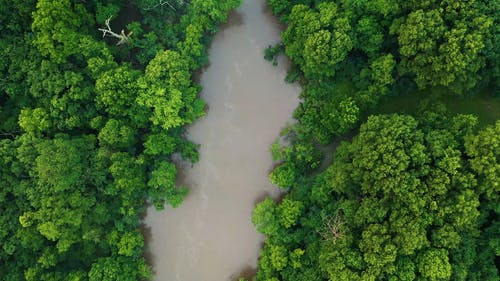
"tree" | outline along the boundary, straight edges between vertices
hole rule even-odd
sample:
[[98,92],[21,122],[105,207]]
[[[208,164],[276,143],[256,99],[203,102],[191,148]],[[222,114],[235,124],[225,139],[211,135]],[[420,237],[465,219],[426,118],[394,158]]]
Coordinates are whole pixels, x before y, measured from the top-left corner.
[[[494,127],[490,126],[475,135],[474,130],[478,120],[471,116],[460,115],[450,118],[443,112],[423,110],[417,118],[407,115],[388,115],[370,116],[360,129],[359,133],[351,142],[340,145],[336,150],[333,164],[317,176],[304,175],[293,182],[290,191],[279,204],[267,199],[256,207],[253,221],[259,231],[268,236],[261,256],[256,280],[265,280],[275,276],[289,281],[311,270],[322,280],[413,280],[418,277],[427,280],[442,280],[474,278],[489,280],[497,273],[493,261],[498,253],[498,240],[495,236],[499,229],[492,212],[498,211],[498,198],[493,191],[495,187],[494,166],[497,159]],[[304,250],[299,267],[292,265],[290,253],[299,247]]]
[[140,72],[132,69],[125,65],[118,67],[113,66],[110,70],[100,72],[100,74],[95,83],[96,87],[95,89],[96,93],[95,100],[98,109],[103,110],[112,117],[117,118],[121,118],[128,117],[128,119],[134,121],[134,125],[139,127],[144,126],[147,121],[147,110],[137,105],[135,101],[139,90],[137,83],[137,79],[140,77]]
[[48,56],[56,62],[61,63],[65,62],[68,56],[79,54],[79,43],[82,36],[77,30],[81,30],[85,31],[86,26],[93,23],[91,16],[86,12],[84,7],[80,3],[73,6],[69,0],[59,0],[53,1],[43,0],[37,2],[37,8],[33,15],[33,21],[32,28],[36,35],[34,43],[38,48],[42,55]]
[[384,36],[384,31],[375,17],[371,16],[367,16],[360,19],[355,27],[357,36],[357,44],[353,47],[359,48],[367,54],[370,55],[376,54],[382,47]]
[[[66,0],[46,1],[0,1],[0,74],[0,179],[3,184],[0,190],[0,273],[2,280],[142,280],[151,278],[151,271],[143,257],[144,239],[139,229],[140,219],[146,208],[144,202],[151,199],[159,209],[165,201],[174,206],[179,205],[187,192],[187,188],[175,186],[176,168],[168,160],[175,151],[196,162],[198,146],[185,139],[183,125],[188,124],[204,114],[204,102],[197,98],[200,87],[191,82],[192,72],[202,64],[210,37],[227,14],[240,1],[193,1],[174,11],[145,11],[139,22],[126,25],[135,34],[113,33],[110,17],[117,16],[126,21],[122,16],[123,1],[72,1]],[[112,34],[129,43],[117,46],[99,37],[98,28],[107,25],[103,32],[108,35]],[[128,9],[148,1],[131,1]]]
[[278,208],[277,207],[277,212],[280,222],[280,224],[286,228],[289,228],[296,224],[297,221],[302,211],[303,207],[302,203],[299,201],[293,201],[287,198],[285,198],[280,204]]
[[153,113],[150,119],[154,125],[160,126],[164,129],[176,128],[192,121],[191,118],[196,118],[202,115],[202,112],[196,112],[189,120],[184,120],[181,115],[181,110],[187,107],[188,112],[191,105],[190,101],[194,101],[198,90],[196,87],[191,86],[190,75],[187,61],[176,52],[167,50],[158,54],[150,63],[146,69],[145,75],[138,80],[138,84],[140,89],[137,104],[153,109]]
[[149,193],[151,197],[153,204],[159,209],[163,209],[164,198],[174,207],[178,206],[182,203],[183,199],[187,194],[187,189],[183,188],[175,188],[175,179],[177,170],[173,164],[166,162],[161,162],[156,165],[155,169],[151,173],[150,178],[148,182],[148,186],[150,189]]
[[500,121],[497,121],[494,126],[489,126],[474,136],[467,136],[465,144],[466,152],[471,158],[470,162],[474,171],[480,176],[480,185],[481,191],[485,193],[491,200],[499,200],[500,186],[500,160],[499,162],[500,149],[499,145],[500,141]]
[[451,266],[448,260],[448,253],[444,248],[439,250],[430,250],[425,252],[418,257],[418,268],[421,275],[429,280],[447,280],[451,275]]
[[98,136],[101,146],[109,146],[115,148],[125,148],[132,147],[135,141],[135,134],[134,130],[123,122],[115,119],[109,119],[106,124],[101,130]]
[[[282,44],[293,65],[288,77],[300,82],[303,89],[301,104],[294,116],[298,119],[303,132],[320,143],[329,143],[336,137],[354,129],[367,114],[374,111],[379,102],[406,93],[414,95],[428,89],[432,92],[454,93],[459,95],[472,94],[485,87],[498,76],[497,58],[499,53],[495,47],[495,6],[487,1],[458,1],[436,0],[418,2],[393,0],[362,1],[269,1],[270,6],[286,26],[282,36]],[[341,111],[349,111],[348,115]]]
[[22,111],[19,117],[19,126],[29,133],[39,133],[44,131],[50,128],[51,126],[49,117],[46,111],[42,108],[37,108],[33,110],[29,109],[20,110]]
[[274,201],[268,197],[258,204],[253,212],[252,217],[252,222],[256,227],[258,231],[264,234],[270,235],[276,232],[278,228],[278,220],[276,212],[276,207]]
[[[399,27],[398,38],[402,59],[402,66],[409,72],[416,76],[415,80],[418,86],[422,88],[439,85],[448,86],[455,91],[461,93],[472,88],[477,84],[479,79],[477,73],[486,64],[482,53],[485,47],[485,38],[493,21],[485,15],[481,15],[469,4],[463,6],[464,10],[460,14],[454,11],[454,6],[443,1],[444,13],[437,9],[427,11],[417,10],[409,14],[405,22]],[[453,20],[450,25],[447,21],[448,17]]]
[[345,59],[348,53],[353,47],[352,41],[349,33],[351,29],[349,19],[345,17],[340,17],[337,13],[337,6],[333,3],[325,3],[318,4],[318,12],[314,11],[307,7],[302,5],[298,5],[294,7],[290,16],[289,26],[283,35],[286,53],[291,57],[294,62],[302,66],[302,70],[306,77],[333,77],[337,68],[337,65]]

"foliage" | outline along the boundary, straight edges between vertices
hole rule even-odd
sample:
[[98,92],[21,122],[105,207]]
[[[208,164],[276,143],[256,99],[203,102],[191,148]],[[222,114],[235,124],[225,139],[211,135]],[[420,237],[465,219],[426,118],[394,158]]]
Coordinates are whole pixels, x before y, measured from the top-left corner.
[[[302,87],[301,103],[293,115],[299,122],[284,132],[288,145],[273,144],[271,149],[274,161],[279,161],[270,175],[271,182],[290,191],[279,203],[268,198],[255,207],[253,221],[259,231],[267,236],[260,258],[256,280],[498,280],[499,234],[498,212],[499,174],[499,121],[477,132],[478,117],[461,114],[451,117],[433,93],[439,93],[449,100],[473,95],[486,89],[497,92],[498,70],[498,5],[490,1],[454,1],[442,0],[420,1],[349,1],[268,0],[269,6],[286,26],[281,38],[285,53],[293,61],[286,82],[299,81]],[[404,115],[369,116],[384,99],[387,104],[399,94],[407,94],[403,101],[415,107],[414,100],[427,100],[415,117]],[[361,121],[365,121],[353,141],[342,143],[335,149],[331,166],[323,168],[319,146],[331,143],[335,137],[353,135]],[[498,110],[496,104],[489,104],[481,110]]]
[[274,46],[269,46],[269,47],[265,49],[265,53],[264,58],[267,60],[272,62],[274,66],[276,66],[278,62],[277,61],[277,56],[283,52],[284,46],[281,44],[277,44]]
[[[148,200],[161,210],[166,203],[175,207],[181,204],[188,189],[175,186],[176,170],[170,159],[175,152],[192,161],[197,161],[197,146],[184,138],[184,126],[204,114],[204,102],[197,98],[200,87],[191,80],[191,73],[206,62],[205,50],[211,36],[230,10],[238,5],[239,1],[189,1],[175,12],[145,11],[145,1],[101,1],[39,0],[35,1],[0,1],[0,58],[0,179],[3,183],[0,192],[0,275],[2,280],[140,280],[151,278],[151,272],[143,256],[144,238],[140,229],[140,217]],[[97,30],[110,18],[111,28],[132,31],[128,45],[115,46],[115,42],[101,37]]]
[[498,280],[498,270],[494,264],[500,253],[498,245],[498,189],[499,121],[476,133],[477,118],[470,115],[457,115],[449,119],[440,105],[429,105],[423,108],[417,117],[406,115],[387,115],[371,116],[361,127],[358,135],[350,142],[344,142],[335,151],[333,164],[316,176],[305,175],[293,182],[291,190],[279,204],[268,198],[255,207],[253,221],[259,231],[266,235],[267,239],[261,254],[256,280],[370,280]]
[[314,139],[324,144],[354,128],[381,100],[400,94],[396,87],[410,88],[417,87],[422,90],[439,87],[458,95],[468,95],[490,83],[495,85],[498,77],[498,46],[497,41],[499,19],[497,5],[490,1],[439,0],[435,1],[355,1],[342,0],[336,1],[312,1],[298,0],[292,1],[268,0],[269,6],[287,26],[282,35],[282,42],[286,54],[294,64],[292,77],[297,77],[297,69],[301,75],[300,81],[304,89],[302,96],[303,100],[295,115],[308,139]]

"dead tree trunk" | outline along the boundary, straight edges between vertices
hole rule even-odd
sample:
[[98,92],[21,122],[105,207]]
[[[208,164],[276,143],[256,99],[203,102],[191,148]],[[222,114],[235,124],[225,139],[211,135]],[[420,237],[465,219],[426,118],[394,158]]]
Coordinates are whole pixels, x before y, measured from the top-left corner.
[[177,11],[176,5],[181,7],[185,5],[189,1],[181,0],[159,0],[158,3],[149,7],[144,8],[144,10],[150,10],[154,9],[158,7],[162,7],[165,5],[166,5],[171,9],[175,11]]
[[119,40],[117,43],[117,45],[127,44],[129,41],[129,39],[132,34],[132,32],[125,34],[124,30],[122,29],[120,33],[121,34],[118,34],[112,31],[110,26],[110,22],[111,18],[110,16],[105,22],[107,29],[101,28],[97,29],[102,32],[103,32],[103,38],[107,35],[119,39]]

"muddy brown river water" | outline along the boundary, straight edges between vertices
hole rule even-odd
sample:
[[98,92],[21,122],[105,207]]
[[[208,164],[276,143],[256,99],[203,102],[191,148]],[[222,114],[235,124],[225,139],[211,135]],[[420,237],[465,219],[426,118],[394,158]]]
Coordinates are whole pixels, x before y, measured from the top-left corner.
[[155,281],[216,281],[233,280],[241,274],[249,274],[256,266],[258,255],[264,237],[257,233],[251,222],[251,215],[254,205],[266,195],[278,196],[277,189],[270,184],[267,176],[272,166],[269,147],[284,126],[292,120],[292,112],[299,102],[298,97],[300,90],[298,86],[285,84],[286,62],[280,61],[276,68],[262,59],[265,47],[279,41],[281,28],[276,19],[268,12],[264,0],[246,0],[241,7],[230,15],[229,21],[215,36],[209,50],[210,65],[201,73],[200,81],[204,89],[201,94],[209,107],[207,114],[188,129],[188,139],[200,144],[200,161],[192,166],[181,162],[179,183],[189,187],[190,193],[180,207],[159,212],[150,208],[144,221],[147,240],[147,254],[155,273]]

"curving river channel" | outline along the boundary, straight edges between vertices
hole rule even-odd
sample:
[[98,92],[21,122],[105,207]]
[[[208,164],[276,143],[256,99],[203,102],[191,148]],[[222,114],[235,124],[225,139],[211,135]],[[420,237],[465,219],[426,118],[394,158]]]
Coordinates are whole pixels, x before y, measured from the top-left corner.
[[298,104],[299,86],[284,84],[286,62],[280,61],[277,68],[262,59],[265,47],[279,42],[281,27],[267,9],[264,0],[246,0],[241,7],[230,15],[228,23],[222,27],[214,38],[209,51],[210,64],[203,72],[200,79],[203,89],[201,95],[210,108],[207,114],[188,129],[188,138],[194,142],[201,144],[199,162],[192,166],[181,162],[178,183],[189,187],[190,191],[183,204],[176,209],[168,208],[164,211],[158,212],[150,208],[145,219],[145,231],[147,239],[147,255],[154,268],[156,281],[216,281],[233,280],[242,274],[249,274],[256,266],[259,251],[264,237],[257,233],[251,222],[251,215],[254,205],[266,195],[278,196],[277,189],[270,184],[267,177],[272,165],[269,147],[284,126],[292,120],[292,112]]

